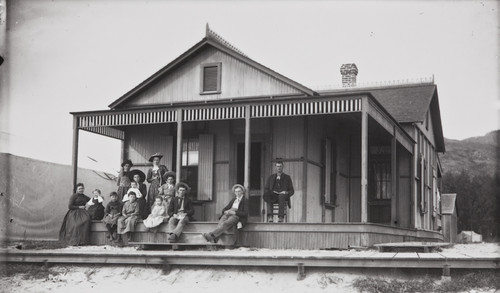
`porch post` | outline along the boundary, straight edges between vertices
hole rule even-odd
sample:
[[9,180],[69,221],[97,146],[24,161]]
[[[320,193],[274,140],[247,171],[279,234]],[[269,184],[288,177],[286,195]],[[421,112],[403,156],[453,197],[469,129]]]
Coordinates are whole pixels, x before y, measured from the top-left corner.
[[362,98],[361,127],[361,222],[364,223],[368,222],[368,165],[368,109],[369,105],[367,96]]
[[249,190],[250,172],[250,151],[251,145],[250,130],[251,132],[250,123],[250,105],[245,106],[245,141],[244,162],[244,186],[246,190]]
[[396,128],[394,125],[393,130],[393,136],[391,140],[391,197],[391,225],[398,226],[397,203],[398,192],[397,173],[397,147],[396,132]]
[[176,155],[176,183],[180,182],[181,175],[182,151],[182,109],[178,109],[177,112],[177,134]]
[[72,156],[72,161],[73,181],[73,187],[74,189],[77,183],[78,159],[78,155],[79,135],[79,117],[74,115],[73,120],[73,135]]

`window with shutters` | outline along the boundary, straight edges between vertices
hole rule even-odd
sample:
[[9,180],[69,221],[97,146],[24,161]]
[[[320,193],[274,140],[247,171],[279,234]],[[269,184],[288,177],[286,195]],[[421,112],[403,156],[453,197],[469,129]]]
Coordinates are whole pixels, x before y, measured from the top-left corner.
[[200,94],[216,94],[221,92],[221,63],[212,63],[208,64],[203,64],[201,67],[201,87]]

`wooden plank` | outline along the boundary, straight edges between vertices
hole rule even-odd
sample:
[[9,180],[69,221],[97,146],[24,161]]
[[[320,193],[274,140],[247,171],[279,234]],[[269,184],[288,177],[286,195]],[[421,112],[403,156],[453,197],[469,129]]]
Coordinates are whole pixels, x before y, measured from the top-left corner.
[[233,254],[229,251],[125,251],[117,253],[106,251],[79,252],[69,251],[50,252],[46,251],[10,251],[6,254],[6,261],[10,263],[40,263],[103,264],[126,264],[147,265],[167,263],[171,265],[194,265],[240,266],[244,267],[251,266],[296,266],[300,263],[307,267],[352,267],[375,268],[442,268],[445,264],[453,268],[488,268],[499,269],[499,259],[485,261],[481,260],[475,261],[431,259],[421,259],[417,261],[408,261],[408,258],[376,258],[372,257],[356,258],[329,256],[319,256],[310,255],[306,256],[296,255],[259,255],[259,251],[255,252],[249,251],[247,255]]
[[415,252],[399,252],[392,258],[395,260],[399,260],[403,259],[408,260],[419,260],[419,254]]

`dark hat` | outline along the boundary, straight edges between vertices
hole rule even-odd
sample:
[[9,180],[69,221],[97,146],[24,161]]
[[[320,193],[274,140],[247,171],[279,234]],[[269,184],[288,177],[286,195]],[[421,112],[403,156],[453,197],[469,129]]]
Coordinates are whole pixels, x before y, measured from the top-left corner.
[[178,191],[179,187],[185,187],[187,192],[189,193],[191,189],[188,184],[187,184],[183,182],[180,182],[175,185],[175,190]]
[[246,193],[246,189],[243,185],[239,184],[235,184],[232,188],[232,192],[234,193],[236,188],[239,187],[242,189],[243,193]]
[[123,168],[124,165],[129,164],[131,168],[133,165],[133,164],[131,160],[128,159],[124,161],[124,163],[123,161],[121,165]]
[[166,182],[168,178],[169,177],[173,177],[175,181],[176,175],[177,174],[173,171],[170,171],[166,172],[163,176],[163,181],[165,181]]
[[129,177],[132,182],[134,177],[137,173],[140,177],[140,182],[143,183],[145,181],[146,177],[145,173],[138,169],[134,169],[129,172]]
[[157,153],[154,154],[150,156],[149,161],[149,162],[153,162],[154,157],[157,157],[161,159],[163,156],[162,154],[157,152]]

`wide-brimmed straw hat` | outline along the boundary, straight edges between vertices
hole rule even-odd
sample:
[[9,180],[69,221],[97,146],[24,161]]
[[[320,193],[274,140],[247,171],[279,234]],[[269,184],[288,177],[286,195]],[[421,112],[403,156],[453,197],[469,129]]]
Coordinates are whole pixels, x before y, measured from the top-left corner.
[[143,183],[145,181],[146,177],[145,173],[138,169],[134,169],[129,172],[129,177],[132,182],[134,177],[134,176],[138,174],[140,177],[140,183]]
[[165,181],[166,182],[168,178],[169,177],[173,177],[175,181],[176,176],[176,172],[172,171],[170,171],[166,172],[163,176],[163,181]]
[[156,156],[157,157],[160,159],[164,156],[162,154],[157,152],[157,153],[154,154],[150,156],[149,161],[149,162],[153,162],[153,160]]
[[177,192],[180,187],[185,187],[186,191],[187,192],[189,193],[191,189],[188,184],[187,184],[183,182],[180,182],[176,184],[175,187],[175,189]]
[[129,164],[131,168],[133,165],[133,164],[131,160],[129,159],[125,160],[123,163],[122,161],[121,167],[122,167],[127,164]]
[[232,188],[232,192],[235,193],[235,189],[239,187],[240,188],[242,189],[243,193],[246,193],[246,190],[244,186],[240,184],[235,184]]

